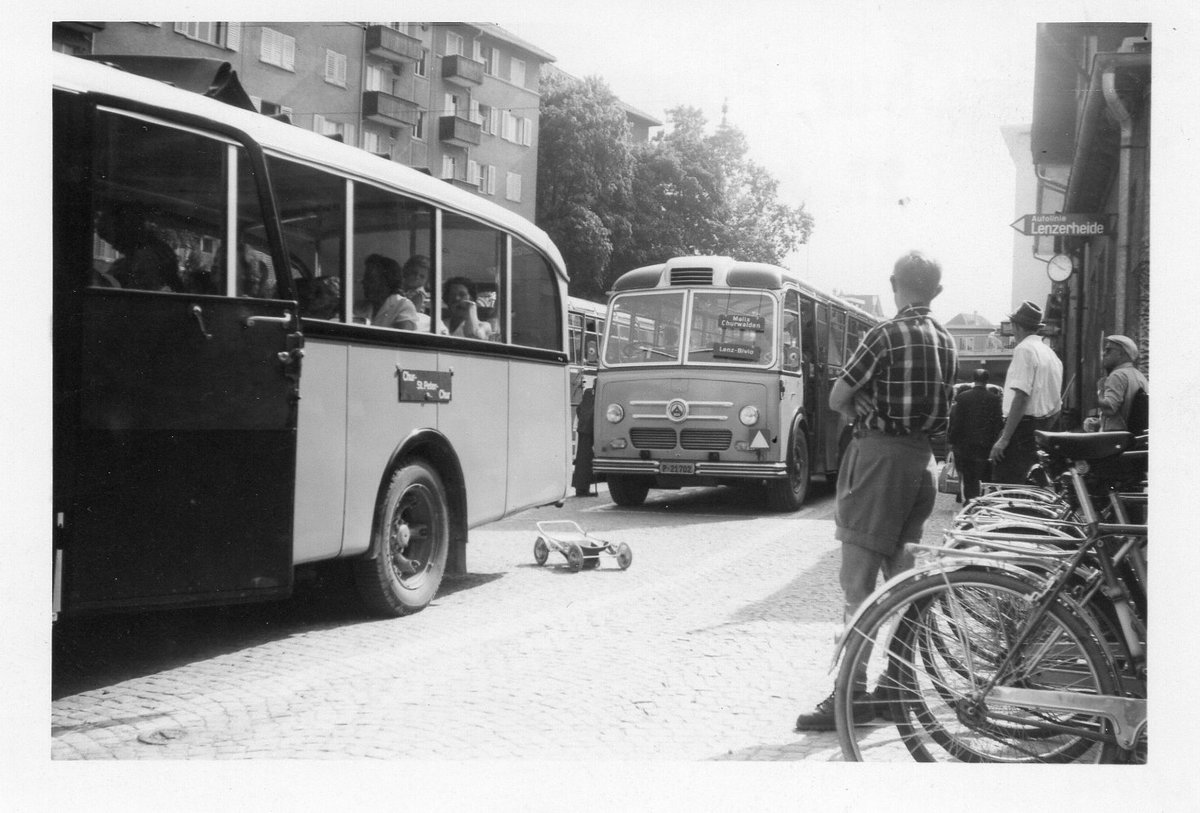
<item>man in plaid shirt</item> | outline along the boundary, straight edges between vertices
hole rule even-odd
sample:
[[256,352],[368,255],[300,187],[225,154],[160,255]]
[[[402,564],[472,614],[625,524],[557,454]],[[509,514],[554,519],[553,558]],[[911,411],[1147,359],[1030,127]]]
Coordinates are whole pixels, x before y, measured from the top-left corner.
[[[921,540],[924,523],[934,508],[936,489],[930,466],[930,436],[945,430],[958,359],[953,338],[930,314],[930,303],[941,291],[941,268],[935,261],[914,250],[897,261],[891,279],[898,315],[869,331],[835,383],[829,397],[829,406],[854,422],[854,436],[839,470],[835,514],[836,538],[842,542],[840,581],[845,600],[844,617],[846,621],[874,589],[881,569],[886,579],[912,565],[905,545]],[[833,694],[808,714],[801,714],[796,723],[797,731],[834,730]],[[867,693],[863,674],[854,715],[856,724],[871,721],[882,700]]]

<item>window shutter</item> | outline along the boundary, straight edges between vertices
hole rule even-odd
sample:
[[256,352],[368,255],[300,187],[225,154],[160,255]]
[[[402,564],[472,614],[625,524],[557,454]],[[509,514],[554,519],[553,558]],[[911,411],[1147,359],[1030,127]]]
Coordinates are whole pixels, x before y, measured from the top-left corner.
[[226,32],[226,48],[233,51],[240,51],[242,27],[242,22],[228,22]]
[[532,120],[528,118],[523,118],[522,121],[521,144],[525,146],[531,146],[532,142]]
[[295,56],[295,41],[294,37],[288,36],[283,36],[283,67],[289,70],[294,70]]
[[313,131],[322,135],[326,134],[326,120],[324,116],[314,113],[313,118]]

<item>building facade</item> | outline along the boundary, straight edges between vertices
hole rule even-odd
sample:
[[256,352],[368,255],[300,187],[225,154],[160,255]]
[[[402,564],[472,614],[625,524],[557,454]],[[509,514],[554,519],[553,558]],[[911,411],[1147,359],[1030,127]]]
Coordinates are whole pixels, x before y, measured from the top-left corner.
[[491,23],[329,22],[73,22],[53,24],[54,49],[82,55],[130,54],[199,57],[229,62],[260,112],[284,118],[294,124],[424,171],[472,191],[533,220],[535,211],[540,71],[555,57]]
[[1048,23],[1037,26],[1034,112],[1031,130],[1031,155],[1040,191],[1038,212],[1072,214],[1105,224],[1103,231],[1054,237],[1054,252],[1070,257],[1069,276],[1052,287],[1046,304],[1047,333],[1064,363],[1064,380],[1070,383],[1063,397],[1068,422],[1075,426],[1095,404],[1097,380],[1103,375],[1101,361],[1103,336],[1115,333],[1128,335],[1140,346],[1139,368],[1148,373],[1149,356],[1150,228],[1151,28],[1146,23]]

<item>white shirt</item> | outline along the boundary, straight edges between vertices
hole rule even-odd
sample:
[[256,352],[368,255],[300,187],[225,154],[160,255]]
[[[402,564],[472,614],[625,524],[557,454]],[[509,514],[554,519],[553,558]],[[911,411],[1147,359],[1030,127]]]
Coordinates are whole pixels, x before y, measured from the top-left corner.
[[1018,389],[1030,396],[1023,415],[1038,418],[1050,417],[1062,409],[1062,363],[1053,350],[1036,335],[1029,335],[1014,348],[1012,361],[1006,374],[1003,404],[1004,415],[1008,416],[1014,397],[1014,390]]

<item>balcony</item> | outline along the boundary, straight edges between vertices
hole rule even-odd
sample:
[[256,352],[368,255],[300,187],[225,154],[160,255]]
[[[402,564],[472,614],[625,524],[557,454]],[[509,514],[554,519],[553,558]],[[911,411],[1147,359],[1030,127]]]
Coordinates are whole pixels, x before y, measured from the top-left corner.
[[366,34],[366,51],[371,55],[394,62],[411,61],[419,61],[423,53],[423,48],[420,40],[409,36],[387,26],[381,25],[368,26]]
[[442,77],[444,81],[466,87],[483,84],[484,66],[482,62],[478,62],[461,55],[447,55],[442,58]]
[[439,117],[439,141],[462,147],[476,146],[480,144],[482,128],[480,124],[473,122],[468,119],[457,116],[447,116]]
[[381,91],[366,91],[363,95],[363,113],[364,119],[392,127],[402,126],[415,127],[417,123],[418,105],[414,102],[404,100]]

